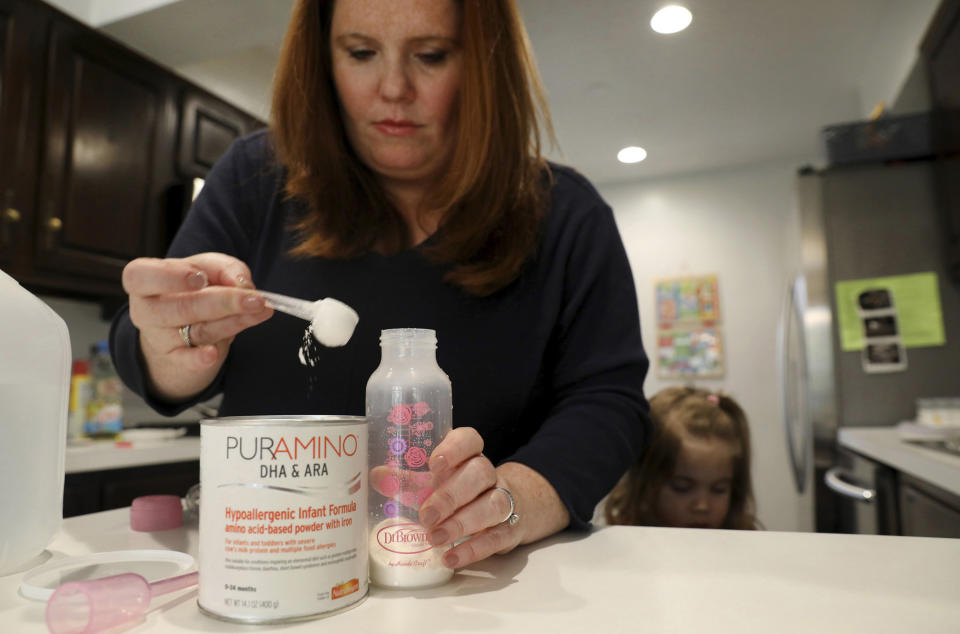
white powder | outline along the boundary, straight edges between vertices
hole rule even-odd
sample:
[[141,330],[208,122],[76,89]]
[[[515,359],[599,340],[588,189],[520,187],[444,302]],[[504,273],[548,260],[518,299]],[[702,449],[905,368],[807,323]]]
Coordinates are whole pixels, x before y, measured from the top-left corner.
[[316,339],[313,335],[312,325],[308,325],[303,333],[300,346],[298,352],[298,356],[301,364],[307,366],[316,367],[320,359],[320,347]]
[[330,347],[337,347],[345,345],[350,339],[359,320],[357,312],[346,304],[335,299],[327,297],[314,303],[313,308],[313,318],[311,324],[313,335],[320,344]]
[[359,320],[358,314],[349,306],[344,303],[332,298],[325,298],[312,303],[313,319],[305,330],[298,352],[299,361],[302,365],[315,367],[321,358],[321,350],[316,344],[318,343],[328,347],[337,347],[345,345],[350,339]]
[[447,548],[429,548],[420,552],[396,552],[400,551],[416,551],[430,545],[425,540],[426,530],[423,526],[412,520],[401,518],[387,518],[371,529],[369,541],[370,565],[370,581],[382,587],[395,588],[419,588],[433,586],[447,582],[453,576],[453,570],[442,565],[442,557]]

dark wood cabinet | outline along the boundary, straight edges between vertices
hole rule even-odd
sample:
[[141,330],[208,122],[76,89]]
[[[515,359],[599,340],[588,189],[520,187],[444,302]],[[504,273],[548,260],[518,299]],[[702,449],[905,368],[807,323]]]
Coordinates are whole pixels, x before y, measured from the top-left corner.
[[162,256],[183,215],[193,177],[203,177],[235,138],[265,124],[134,51],[38,0],[0,0],[0,266],[23,284],[42,292],[109,298],[122,296],[121,273],[127,261],[140,256]]
[[22,0],[0,0],[0,265],[4,270],[16,272],[29,257],[28,249],[33,222],[39,140],[40,110],[42,102],[45,32],[45,15],[35,3]]
[[153,243],[163,184],[162,162],[172,154],[171,131],[176,129],[175,105],[170,78],[130,51],[77,24],[54,19],[50,36],[43,152],[37,208],[38,212],[34,265],[39,270],[77,278],[89,278],[118,288],[122,268],[129,260],[140,255],[157,255]]
[[199,460],[182,462],[67,474],[65,478],[63,513],[64,517],[69,517],[129,506],[136,497],[148,495],[177,495],[183,497],[191,487],[199,482]]
[[184,88],[181,100],[181,120],[178,159],[178,167],[181,174],[188,178],[202,178],[225,152],[234,140],[259,126],[248,115],[208,94],[192,88]]
[[184,84],[180,92],[180,122],[176,165],[179,182],[168,188],[165,198],[166,216],[161,235],[162,251],[166,250],[187,213],[191,204],[194,191],[194,179],[203,179],[217,161],[237,138],[265,126],[263,122],[226,103],[214,96],[192,85]]

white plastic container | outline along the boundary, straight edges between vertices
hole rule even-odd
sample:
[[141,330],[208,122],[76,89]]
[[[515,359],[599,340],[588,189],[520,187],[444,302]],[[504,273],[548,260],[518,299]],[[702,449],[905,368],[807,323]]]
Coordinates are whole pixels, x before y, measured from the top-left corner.
[[0,507],[4,519],[0,524],[0,575],[9,574],[21,569],[44,550],[60,526],[62,518],[65,449],[70,377],[71,348],[68,331],[63,319],[4,272],[0,270],[0,447],[4,448],[0,465]]

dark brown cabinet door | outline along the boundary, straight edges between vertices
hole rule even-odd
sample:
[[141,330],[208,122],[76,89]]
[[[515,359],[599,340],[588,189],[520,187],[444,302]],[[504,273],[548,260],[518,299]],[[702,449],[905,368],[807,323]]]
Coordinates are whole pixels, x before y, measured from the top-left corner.
[[35,5],[21,0],[0,0],[0,267],[15,274],[29,256],[28,251],[33,221],[33,200],[36,184],[39,137],[39,124],[44,56],[45,25],[44,18]]
[[69,517],[129,506],[135,498],[146,495],[173,495],[184,496],[191,487],[199,482],[199,462],[195,460],[183,462],[66,474],[64,492],[63,515]]
[[176,163],[178,184],[169,190],[167,214],[161,237],[163,253],[168,248],[191,205],[195,179],[203,179],[217,161],[237,138],[265,126],[265,123],[192,85],[184,83],[181,90],[180,107],[180,123]]
[[141,256],[161,256],[172,233],[181,221],[191,177],[203,177],[234,139],[264,124],[139,54],[37,0],[0,0],[0,268],[31,288],[48,292],[95,297],[122,296],[121,273],[128,260]]
[[132,258],[150,253],[156,222],[162,211],[162,161],[168,161],[171,149],[166,128],[175,109],[167,75],[142,58],[94,32],[71,22],[55,20],[51,29],[47,78],[43,157],[37,206],[35,268],[70,276],[91,278],[117,289],[123,265]]
[[253,119],[241,111],[207,94],[191,88],[184,88],[181,101],[181,121],[178,160],[178,165],[181,175],[188,178],[203,178],[234,140],[258,127],[253,123]]

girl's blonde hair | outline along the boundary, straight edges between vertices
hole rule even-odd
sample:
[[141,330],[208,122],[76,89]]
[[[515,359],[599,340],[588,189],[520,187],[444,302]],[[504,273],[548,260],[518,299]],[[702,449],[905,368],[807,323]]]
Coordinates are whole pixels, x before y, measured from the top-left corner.
[[751,456],[748,422],[744,411],[731,397],[692,387],[671,387],[658,392],[650,401],[651,417],[655,426],[654,437],[641,460],[632,466],[611,493],[605,509],[606,523],[624,525],[660,525],[655,512],[657,495],[674,471],[684,438],[717,439],[729,443],[735,452],[730,507],[722,528],[737,529],[755,529],[760,526],[756,518],[750,466]]
[[[541,127],[554,139],[543,89],[521,17],[514,0],[452,0],[460,10],[463,75],[457,107],[457,141],[448,171],[427,200],[425,213],[441,215],[441,227],[421,252],[432,261],[449,265],[446,280],[477,296],[489,295],[513,281],[534,251],[547,202],[550,169],[541,154]],[[292,255],[349,258],[373,251],[388,255],[402,251],[409,246],[409,230],[374,174],[358,157],[347,140],[332,75],[330,32],[335,0],[298,0],[294,7],[275,76],[270,132],[279,163],[286,169],[285,193],[305,205],[307,212],[295,225],[299,240],[291,251]]]

